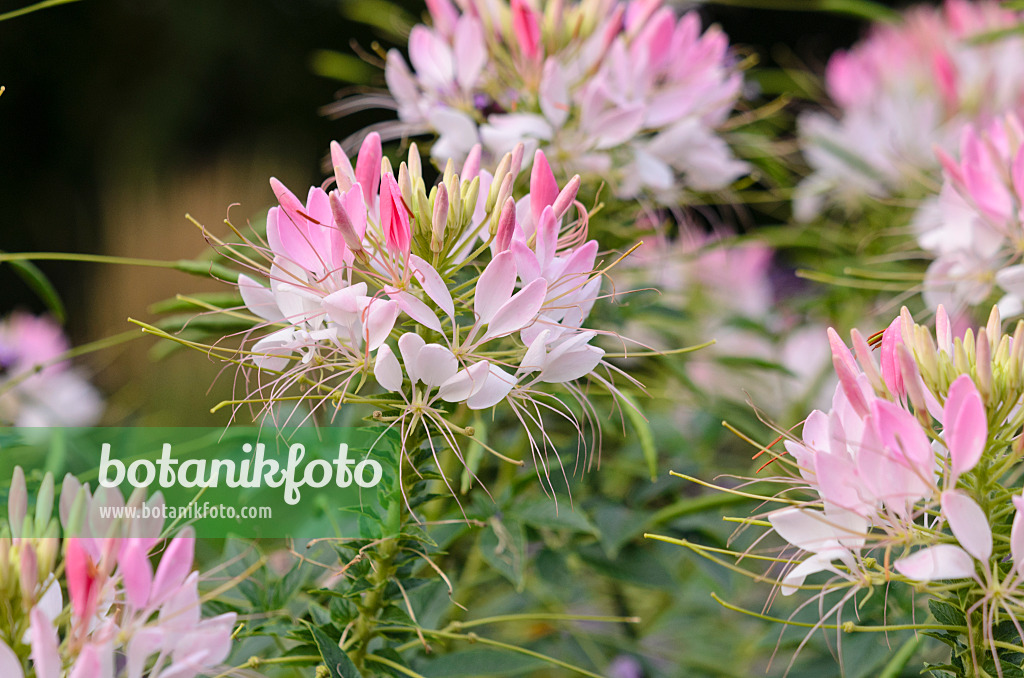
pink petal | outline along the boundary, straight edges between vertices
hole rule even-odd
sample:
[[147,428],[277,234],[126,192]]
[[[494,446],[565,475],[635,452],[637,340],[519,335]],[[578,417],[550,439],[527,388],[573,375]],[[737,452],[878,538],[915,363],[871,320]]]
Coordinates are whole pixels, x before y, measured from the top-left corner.
[[541,212],[544,208],[552,205],[557,197],[559,192],[558,185],[545,155],[539,148],[535,154],[530,183],[530,205],[533,225],[539,224]]
[[868,412],[868,406],[863,394],[857,382],[858,370],[852,354],[838,335],[832,328],[828,328],[828,335],[834,367],[844,393],[854,410],[861,416],[866,416]]
[[347,192],[356,182],[355,174],[350,161],[339,143],[333,140],[330,144],[330,150],[331,158],[338,190],[342,193]]
[[514,377],[495,365],[489,363],[489,373],[482,387],[467,400],[467,406],[474,410],[486,409],[494,406],[507,396],[516,382]]
[[408,292],[402,291],[389,291],[389,288],[384,291],[394,300],[398,303],[402,310],[411,318],[427,328],[438,332],[442,331],[441,324],[436,314],[421,300]]
[[411,238],[409,215],[402,199],[400,189],[393,175],[387,174],[381,178],[380,195],[380,222],[385,235],[386,246],[394,254],[408,255],[410,250]]
[[149,546],[149,540],[139,539],[128,539],[127,545],[122,552],[119,559],[119,567],[128,601],[134,608],[141,609],[147,604],[153,581],[153,570],[148,556]]
[[387,344],[383,344],[377,350],[374,366],[374,376],[379,385],[389,392],[397,392],[401,390],[403,382],[403,373],[397,358]]
[[602,359],[605,351],[598,347],[586,345],[559,354],[561,346],[552,351],[548,358],[548,365],[541,374],[540,380],[547,383],[562,383],[579,379],[593,372]]
[[946,353],[952,356],[952,331],[949,317],[943,305],[939,304],[937,308],[936,313],[936,340],[938,350]]
[[454,316],[455,311],[451,295],[446,284],[434,268],[427,262],[418,256],[410,255],[410,265],[417,279],[430,299],[443,311],[450,317]]
[[969,578],[975,575],[975,561],[968,553],[959,547],[948,544],[940,544],[920,550],[905,558],[896,561],[893,565],[897,572],[913,580],[925,582],[930,581]]
[[962,492],[951,490],[943,493],[941,499],[942,513],[945,517],[954,536],[963,548],[975,558],[986,563],[991,556],[993,547],[991,530],[986,514],[975,501]]
[[474,299],[474,310],[481,324],[489,323],[500,308],[511,298],[517,275],[515,258],[511,251],[504,251],[494,257],[481,274],[477,284]]
[[960,375],[950,386],[943,411],[943,430],[945,439],[950,452],[952,472],[951,485],[954,485],[959,475],[974,468],[983,454],[988,434],[987,421],[985,408],[978,390],[968,375]]
[[[61,658],[59,653],[57,632],[52,620],[48,618],[40,609],[34,608],[31,612],[30,632],[31,636],[31,657],[37,678],[60,678],[62,666]],[[6,678],[9,674],[5,671],[0,673]],[[20,670],[9,675],[21,675]],[[0,646],[6,647],[1,640]],[[2,667],[2,658],[0,658],[0,667]]]
[[[487,61],[488,56],[482,26],[476,18],[466,15],[459,19],[454,42],[454,50],[456,77],[458,84],[465,90],[470,90],[475,84]],[[474,175],[463,174],[462,178],[467,181],[471,180]]]
[[901,318],[896,317],[883,333],[881,349],[881,367],[883,380],[891,393],[896,396],[901,396],[905,394],[902,374],[896,352],[896,346],[903,343],[901,328]]
[[383,157],[381,139],[378,133],[374,132],[366,136],[362,143],[358,155],[355,170],[356,181],[362,187],[364,203],[368,208],[373,206],[379,189],[381,177],[381,162]]
[[178,536],[171,540],[161,558],[153,581],[150,599],[153,604],[157,604],[175,593],[192,570],[194,556],[195,536],[191,527],[187,527]]
[[521,51],[525,57],[532,60],[540,56],[541,52],[541,37],[540,18],[536,11],[531,8],[526,0],[511,0],[512,27]]
[[554,212],[551,207],[546,207],[542,210],[535,234],[536,238],[535,249],[542,271],[548,270],[554,258],[557,248],[559,228],[555,218]]
[[547,289],[547,282],[541,278],[534,281],[518,292],[497,311],[492,319],[488,324],[488,329],[482,341],[506,335],[519,330],[533,322],[545,300]]

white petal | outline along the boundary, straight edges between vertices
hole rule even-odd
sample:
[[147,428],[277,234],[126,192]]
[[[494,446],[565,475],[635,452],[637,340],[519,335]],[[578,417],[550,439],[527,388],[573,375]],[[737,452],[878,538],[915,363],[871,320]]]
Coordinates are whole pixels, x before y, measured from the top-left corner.
[[993,547],[991,530],[985,513],[975,501],[961,491],[954,490],[943,492],[941,499],[942,511],[954,535],[963,548],[975,558],[986,563],[991,556]]
[[278,322],[285,319],[278,306],[274,294],[270,289],[259,284],[244,274],[240,274],[238,278],[238,284],[242,299],[249,311],[262,318],[271,322]]
[[482,361],[460,371],[441,385],[438,391],[439,396],[446,402],[460,402],[466,400],[481,390],[484,386],[490,371],[488,361]]
[[413,384],[417,383],[420,379],[418,368],[419,365],[418,360],[420,350],[424,347],[425,343],[424,339],[415,333],[406,333],[399,338],[398,344],[404,365],[410,379]]
[[397,358],[389,346],[385,344],[379,347],[377,351],[374,367],[374,375],[378,383],[384,388],[389,391],[396,392],[401,390],[403,379],[402,370]]
[[435,387],[439,386],[454,376],[458,370],[458,361],[449,349],[437,344],[426,344],[419,351],[416,361],[416,372],[419,379],[428,386]]
[[497,404],[507,396],[516,382],[514,377],[495,365],[489,364],[489,373],[482,388],[467,400],[467,404],[470,409],[476,410],[489,408]]

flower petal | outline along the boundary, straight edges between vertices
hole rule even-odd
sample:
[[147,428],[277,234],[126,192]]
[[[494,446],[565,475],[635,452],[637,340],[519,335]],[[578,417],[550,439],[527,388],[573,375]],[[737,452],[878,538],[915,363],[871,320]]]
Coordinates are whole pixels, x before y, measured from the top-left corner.
[[487,331],[482,341],[506,335],[519,330],[533,322],[545,300],[547,288],[547,281],[539,277],[517,293],[500,308],[489,323]]
[[514,377],[495,365],[489,363],[489,373],[482,388],[467,400],[467,406],[474,410],[487,409],[497,404],[507,396],[517,381]]
[[426,261],[416,255],[410,255],[410,264],[415,276],[430,299],[443,311],[450,317],[454,316],[455,311],[451,295],[446,284],[434,268]]
[[986,444],[988,432],[985,408],[978,390],[969,376],[965,374],[959,376],[950,386],[943,411],[943,424],[944,434],[950,453],[953,485],[959,475],[974,468],[980,459]]
[[374,366],[374,376],[379,385],[388,391],[397,392],[401,390],[403,382],[403,373],[397,358],[388,344],[382,344],[377,350]]
[[911,579],[924,582],[929,581],[970,578],[975,575],[975,561],[968,553],[961,548],[950,544],[940,544],[917,551],[908,557],[896,561],[893,565],[897,572]]
[[987,562],[991,556],[993,547],[992,534],[986,514],[976,502],[967,495],[955,490],[943,492],[941,499],[941,508],[953,534],[964,549],[979,561]]
[[416,372],[418,377],[422,382],[431,387],[438,387],[454,376],[458,370],[458,361],[450,350],[443,346],[431,343],[425,345],[420,349],[416,358]]
[[489,323],[500,308],[511,298],[517,275],[517,269],[514,256],[511,251],[507,250],[494,257],[481,274],[477,284],[474,296],[474,310],[481,324]]

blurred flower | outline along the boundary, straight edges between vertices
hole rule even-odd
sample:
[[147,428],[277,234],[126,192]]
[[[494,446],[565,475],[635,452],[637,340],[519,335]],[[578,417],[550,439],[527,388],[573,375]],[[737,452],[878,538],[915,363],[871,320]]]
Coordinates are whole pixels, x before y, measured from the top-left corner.
[[0,322],[0,423],[29,427],[64,426],[87,426],[95,424],[102,413],[103,405],[100,396],[79,371],[71,368],[60,358],[70,347],[59,325],[49,318],[32,316],[24,313],[15,313]]
[[796,188],[794,212],[798,220],[809,221],[833,205],[850,211],[868,200],[920,194],[938,168],[932,147],[954,148],[960,128],[966,123],[983,123],[1003,113],[1024,110],[1024,40],[1015,34],[973,42],[971,38],[1002,29],[1013,30],[1023,18],[991,1],[947,0],[942,9],[923,6],[909,9],[899,25],[876,25],[867,38],[847,51],[833,54],[826,71],[826,89],[837,110],[835,116],[818,112],[804,114],[799,121],[800,144],[813,173]]
[[929,199],[920,208],[914,222],[921,246],[937,256],[927,271],[924,286],[925,299],[930,302],[947,304],[953,308],[969,308],[984,303],[995,290],[1001,295],[998,303],[1002,316],[1016,316],[1024,312],[1024,219],[1021,209],[1024,192],[1024,129],[1016,115],[1009,114],[979,129],[968,125],[962,132],[958,162],[942,150],[938,153],[943,165],[943,187],[939,196]]
[[699,16],[693,11],[679,18],[659,0],[551,2],[541,11],[532,0],[465,0],[457,10],[450,0],[428,2],[433,26],[415,25],[409,38],[409,65],[396,49],[388,54],[385,75],[402,123],[395,127],[395,135],[432,133],[438,135],[431,152],[437,161],[464,158],[478,142],[495,158],[524,142],[529,153],[541,147],[561,175],[581,174],[590,183],[607,182],[619,199],[650,195],[663,204],[676,205],[682,188],[703,191],[722,190],[747,171],[747,165],[737,160],[718,133],[740,95],[742,80],[728,51],[727,37],[714,27],[701,34]]

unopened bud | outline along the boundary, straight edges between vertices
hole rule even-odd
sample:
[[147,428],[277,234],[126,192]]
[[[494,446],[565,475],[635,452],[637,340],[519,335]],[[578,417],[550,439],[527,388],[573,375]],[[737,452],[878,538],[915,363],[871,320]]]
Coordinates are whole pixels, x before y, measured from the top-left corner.
[[514,199],[510,197],[504,202],[498,221],[497,231],[495,236],[497,252],[500,253],[506,251],[510,246],[514,233],[516,218],[516,207]]
[[898,344],[896,348],[897,358],[903,379],[904,388],[910,401],[913,406],[915,415],[926,426],[931,426],[931,416],[928,411],[921,379],[918,367],[910,350],[905,344]]
[[453,224],[457,224],[461,223],[463,214],[462,210],[461,189],[461,184],[459,174],[452,174],[445,182],[448,195],[449,211],[451,214]]
[[22,531],[27,512],[27,491],[24,473],[20,466],[16,466],[13,474],[9,493],[8,510],[9,522],[12,536],[19,539],[22,535]]
[[[964,374],[969,373],[970,367],[964,345],[964,343],[960,338],[954,339],[953,356],[953,363],[957,372]],[[968,329],[965,339],[970,336],[973,344],[973,336]]]
[[930,333],[924,328],[919,326],[915,342],[915,351],[922,374],[931,383],[935,383],[939,378],[939,368],[938,357],[935,343]]
[[411,181],[408,167],[405,162],[402,162],[399,169],[398,179],[398,183],[402,196],[411,202],[412,194],[412,183]]
[[331,158],[338,190],[342,192],[346,192],[352,187],[354,174],[349,160],[343,149],[336,141],[332,141],[330,146]]
[[992,394],[993,380],[991,356],[990,344],[988,338],[988,334],[985,328],[980,328],[976,345],[975,370],[976,381],[981,395],[986,403],[990,402]]
[[439,252],[443,249],[444,237],[447,223],[449,208],[447,187],[443,184],[440,184],[434,197],[432,220],[431,249],[432,252]]
[[[993,304],[986,327],[988,337],[990,342],[995,342],[998,337],[1002,334],[1001,318],[998,306],[994,305]],[[990,344],[990,353],[995,350],[995,346]]]
[[511,162],[509,170],[513,177],[513,181],[520,174],[522,167],[522,163],[525,151],[525,145],[521,142],[516,145],[511,153]]
[[408,166],[410,175],[414,178],[422,179],[422,167],[421,158],[419,153],[417,144],[413,141],[410,145],[408,156]]
[[485,204],[485,211],[490,214],[498,203],[498,194],[505,176],[507,174],[512,161],[511,153],[506,153],[500,161],[494,173],[493,178]]
[[575,175],[560,192],[556,198],[552,206],[556,218],[561,218],[573,203],[575,199],[581,184],[581,179],[579,175]]
[[54,481],[52,473],[47,472],[39,489],[37,496],[35,511],[35,525],[38,530],[42,530],[49,522],[52,515],[54,496]]
[[479,176],[476,176],[469,182],[468,187],[463,181],[462,212],[466,217],[466,221],[471,221],[479,198],[480,182]]
[[387,175],[393,175],[394,171],[389,159],[384,155],[381,162],[381,176],[383,177]]
[[851,332],[851,338],[854,354],[860,367],[868,378],[870,384],[878,395],[882,395],[887,392],[887,388],[875,362],[871,354],[871,350],[863,336],[858,330],[854,329]]
[[65,537],[76,537],[81,535],[84,527],[88,518],[88,510],[89,510],[86,487],[81,487],[76,495],[69,512],[67,521],[65,525]]
[[464,177],[476,177],[479,175],[482,150],[480,144],[475,144],[470,151],[464,163],[461,174]]
[[19,576],[23,600],[26,605],[30,607],[34,602],[33,595],[38,584],[38,563],[35,550],[31,542],[27,541],[22,541],[19,557]]
[[333,190],[329,195],[329,201],[334,219],[335,224],[341,233],[347,247],[354,253],[358,253],[363,249],[362,238],[357,232],[351,221],[338,192]]
[[442,181],[447,184],[449,183],[451,179],[455,174],[454,164],[452,159],[450,157],[446,163],[446,165],[442,177]]

